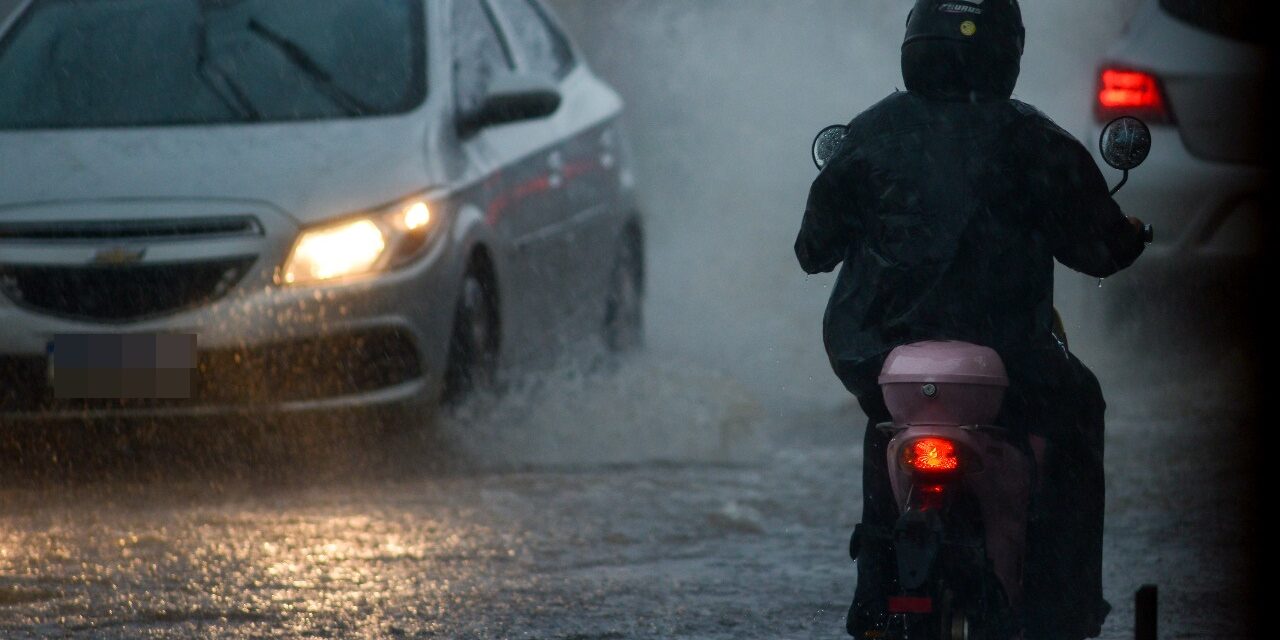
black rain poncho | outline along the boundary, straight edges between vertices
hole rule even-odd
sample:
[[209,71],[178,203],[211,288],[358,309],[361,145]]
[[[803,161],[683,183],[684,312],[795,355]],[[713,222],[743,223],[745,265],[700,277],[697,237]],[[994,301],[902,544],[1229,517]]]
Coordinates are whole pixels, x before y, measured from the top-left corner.
[[1006,357],[1014,379],[1056,381],[1053,352],[1060,351],[1053,335],[1053,259],[1094,277],[1107,277],[1132,263],[1143,250],[1141,234],[1131,226],[1108,192],[1106,181],[1085,147],[1033,108],[1012,99],[972,100],[966,95],[944,100],[911,91],[895,93],[853,120],[845,143],[814,182],[795,249],[801,265],[809,274],[830,271],[843,264],[824,321],[824,338],[832,365],[851,391],[859,395],[877,392],[874,379],[885,354],[895,346],[925,339],[958,339],[992,347]]

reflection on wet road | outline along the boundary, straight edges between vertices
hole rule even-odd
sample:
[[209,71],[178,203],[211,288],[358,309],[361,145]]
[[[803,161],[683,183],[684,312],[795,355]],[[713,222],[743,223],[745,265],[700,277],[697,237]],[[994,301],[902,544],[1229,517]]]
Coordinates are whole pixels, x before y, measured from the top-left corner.
[[[334,477],[180,479],[178,472],[140,480],[93,479],[13,488],[0,492],[0,636],[165,637],[716,638],[840,637],[853,577],[844,542],[858,515],[858,414],[848,409],[826,414],[755,417],[766,444],[753,454],[716,460],[709,446],[701,460],[659,460],[648,453],[628,463],[616,454],[609,464],[490,460],[459,468]],[[1116,608],[1105,638],[1131,638],[1128,596],[1141,582],[1161,581],[1166,607],[1163,628],[1179,637],[1236,637],[1241,623],[1219,615],[1241,592],[1235,553],[1243,535],[1234,506],[1222,499],[1237,485],[1213,430],[1239,429],[1223,418],[1203,429],[1190,417],[1119,411],[1111,429],[1107,588]],[[703,404],[702,437],[719,443],[733,410]],[[580,428],[581,456],[602,445]]]
[[[817,521],[795,508],[822,499],[838,505],[835,495],[783,495],[760,470],[668,468],[556,473],[516,473],[310,489],[182,499],[154,486],[117,499],[39,508],[6,522],[3,538],[5,629],[51,632],[60,628],[121,634],[218,632],[239,636],[266,634],[375,637],[400,633],[446,637],[501,637],[551,635],[668,637],[742,625],[795,628],[823,610],[832,610],[840,593],[838,523]],[[764,610],[756,610],[761,582],[774,583],[789,597]],[[786,578],[798,569],[807,575],[808,589]],[[811,579],[824,564],[831,569],[825,582]],[[796,589],[809,591],[808,600],[792,601]]]
[[752,464],[668,464],[421,474],[402,480],[328,481],[319,486],[265,488],[232,484],[210,490],[204,483],[79,487],[71,491],[6,493],[8,515],[0,526],[0,630],[57,635],[64,629],[85,634],[367,637],[730,637],[745,630],[838,628],[848,584],[842,537],[853,522],[851,474],[822,477],[857,463],[849,446],[837,443],[827,449],[786,451]]

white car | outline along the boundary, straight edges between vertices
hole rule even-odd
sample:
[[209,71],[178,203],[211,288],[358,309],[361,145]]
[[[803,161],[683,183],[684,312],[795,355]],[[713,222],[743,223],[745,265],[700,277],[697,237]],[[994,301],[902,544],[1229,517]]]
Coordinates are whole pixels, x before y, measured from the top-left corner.
[[1147,163],[1137,170],[1117,197],[1125,211],[1155,225],[1156,242],[1133,269],[1108,280],[1102,288],[1103,314],[1111,326],[1140,326],[1157,339],[1201,337],[1213,343],[1247,337],[1262,277],[1259,267],[1267,169],[1264,102],[1266,48],[1261,39],[1265,20],[1247,0],[1147,0],[1103,62],[1094,104],[1098,133],[1105,123],[1121,115],[1136,115],[1152,125],[1154,147]]
[[122,3],[39,0],[22,5],[0,30],[0,421],[63,416],[155,416],[429,404],[492,377],[499,366],[535,360],[589,334],[620,350],[639,341],[643,271],[642,225],[618,120],[623,102],[581,62],[579,53],[540,0],[139,0]]

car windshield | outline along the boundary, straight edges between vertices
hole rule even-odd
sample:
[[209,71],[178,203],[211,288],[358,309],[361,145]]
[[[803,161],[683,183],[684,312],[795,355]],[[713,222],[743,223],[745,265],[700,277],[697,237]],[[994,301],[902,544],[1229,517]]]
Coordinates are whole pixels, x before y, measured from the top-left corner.
[[425,33],[422,0],[47,0],[33,4],[0,43],[0,129],[90,128],[303,120],[379,115],[408,111],[425,99]]
[[1224,36],[1242,40],[1257,41],[1263,39],[1262,31],[1267,20],[1259,20],[1253,0],[1160,0],[1160,4],[1168,13],[1181,20],[1199,28]]

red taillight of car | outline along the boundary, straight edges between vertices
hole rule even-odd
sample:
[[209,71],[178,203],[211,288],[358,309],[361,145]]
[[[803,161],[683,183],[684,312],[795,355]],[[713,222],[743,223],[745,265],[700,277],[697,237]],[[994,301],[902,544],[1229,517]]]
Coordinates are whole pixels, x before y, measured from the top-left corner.
[[928,437],[910,442],[904,450],[903,459],[904,464],[915,471],[923,473],[949,473],[959,470],[960,462],[955,444],[950,440],[934,437]]
[[1153,74],[1141,71],[1116,68],[1106,68],[1101,71],[1096,113],[1099,121],[1107,121],[1123,115],[1131,115],[1159,123],[1169,121],[1168,109],[1159,79]]

